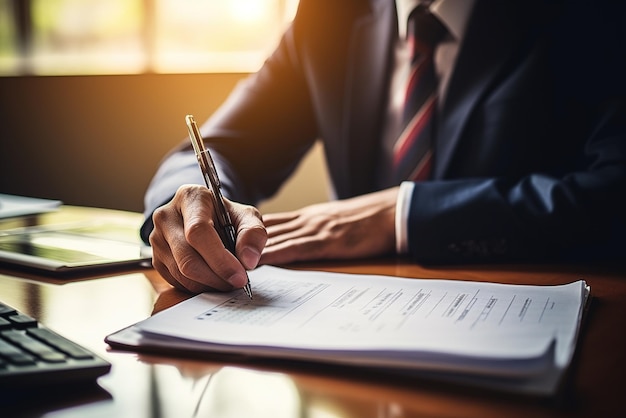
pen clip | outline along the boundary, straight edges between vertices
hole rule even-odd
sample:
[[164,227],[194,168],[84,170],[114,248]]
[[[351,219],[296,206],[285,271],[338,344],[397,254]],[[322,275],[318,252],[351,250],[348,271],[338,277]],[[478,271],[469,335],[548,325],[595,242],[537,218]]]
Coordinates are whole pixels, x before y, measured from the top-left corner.
[[[219,189],[221,185],[216,169],[211,156],[208,150],[204,146],[203,140],[196,123],[192,115],[186,115],[185,119],[189,132],[191,142],[199,164],[200,164],[203,174],[207,174],[209,178],[204,180],[209,180],[212,188]],[[216,189],[213,193],[217,193]]]
[[203,141],[195,120],[192,115],[186,115],[185,119],[190,135],[190,139],[204,178],[206,185],[213,193],[213,197],[216,208],[216,213],[221,229],[226,230],[222,233],[229,236],[226,238],[231,239],[228,229],[232,227],[232,222],[229,214],[225,207],[221,193],[221,184],[219,177],[209,150],[204,147]]

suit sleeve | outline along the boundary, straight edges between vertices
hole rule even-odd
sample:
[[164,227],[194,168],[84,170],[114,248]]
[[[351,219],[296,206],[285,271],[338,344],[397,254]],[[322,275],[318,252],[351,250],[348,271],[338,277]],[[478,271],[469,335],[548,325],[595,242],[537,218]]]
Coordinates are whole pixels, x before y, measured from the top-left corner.
[[571,171],[561,175],[538,172],[515,179],[502,177],[480,178],[465,178],[417,183],[412,196],[408,224],[410,253],[416,261],[426,263],[466,263],[528,261],[574,261],[608,259],[624,259],[626,253],[626,112],[622,98],[601,113],[583,152],[590,164],[583,170]]
[[[223,184],[224,195],[233,200],[249,204],[255,204],[273,195],[290,175],[317,138],[316,124],[310,102],[308,89],[302,73],[297,50],[298,16],[283,36],[277,48],[260,70],[237,85],[223,105],[200,129],[206,145],[210,149]],[[144,198],[144,221],[140,234],[145,243],[153,227],[151,216],[155,209],[169,201],[182,184],[204,184],[194,155],[186,139],[165,157],[151,181]]]

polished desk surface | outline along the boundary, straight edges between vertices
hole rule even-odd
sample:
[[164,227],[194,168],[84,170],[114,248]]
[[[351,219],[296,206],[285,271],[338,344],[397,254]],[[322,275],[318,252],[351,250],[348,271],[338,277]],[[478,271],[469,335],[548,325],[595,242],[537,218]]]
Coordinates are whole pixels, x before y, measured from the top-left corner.
[[[37,393],[12,416],[97,417],[244,417],[359,418],[460,417],[626,416],[624,397],[626,362],[626,267],[605,265],[553,266],[471,266],[428,268],[397,259],[349,262],[328,262],[284,267],[414,277],[441,278],[526,284],[561,284],[584,278],[592,288],[592,299],[572,366],[560,392],[552,398],[533,398],[489,392],[467,387],[452,386],[417,378],[397,378],[389,375],[326,367],[213,358],[204,359],[142,354],[112,350],[103,340],[106,335],[146,318],[154,312],[190,297],[171,288],[152,268],[139,268],[122,271],[109,271],[60,279],[18,270],[0,264],[0,300],[40,320],[43,324],[94,351],[112,363],[112,372],[98,379],[97,387],[65,389],[61,387]],[[104,216],[141,222],[140,215],[125,212],[65,206],[58,212],[25,218],[0,221],[0,230],[26,224],[49,223],[85,217]],[[1,404],[0,415],[5,416]]]

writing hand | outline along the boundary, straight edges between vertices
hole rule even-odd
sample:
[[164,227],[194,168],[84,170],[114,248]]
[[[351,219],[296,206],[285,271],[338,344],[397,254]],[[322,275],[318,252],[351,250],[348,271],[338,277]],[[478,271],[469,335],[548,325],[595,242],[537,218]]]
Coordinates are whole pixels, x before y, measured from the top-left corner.
[[324,259],[342,259],[361,258],[392,253],[395,249],[395,217],[396,201],[399,188],[394,188],[349,199],[313,205],[291,212],[269,214],[262,216],[269,236],[261,257],[261,264],[282,264],[291,262]]
[[204,186],[194,185],[184,185],[179,188],[171,201],[155,211],[153,215],[154,229],[150,236],[150,241],[153,251],[153,266],[169,283],[178,288],[193,293],[215,290],[226,291],[244,286],[247,282],[246,269],[252,269],[257,266],[263,248],[267,239],[266,231],[258,211],[254,207],[240,204],[224,199],[237,233],[236,257],[225,248],[215,228],[214,216],[215,212],[211,191]]

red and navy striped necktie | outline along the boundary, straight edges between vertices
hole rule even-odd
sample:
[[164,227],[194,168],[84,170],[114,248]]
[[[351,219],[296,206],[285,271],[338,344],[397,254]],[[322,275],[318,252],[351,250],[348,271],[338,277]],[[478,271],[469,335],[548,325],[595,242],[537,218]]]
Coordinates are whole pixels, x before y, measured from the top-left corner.
[[434,50],[436,45],[442,38],[446,30],[436,17],[432,15],[426,7],[419,6],[410,14],[407,31],[409,47],[412,51],[410,71],[407,83],[403,119],[404,129],[393,146],[393,168],[394,178],[397,183],[406,180],[418,181],[427,179],[430,173],[432,159],[434,116],[436,112],[437,100],[437,79],[434,67]]

